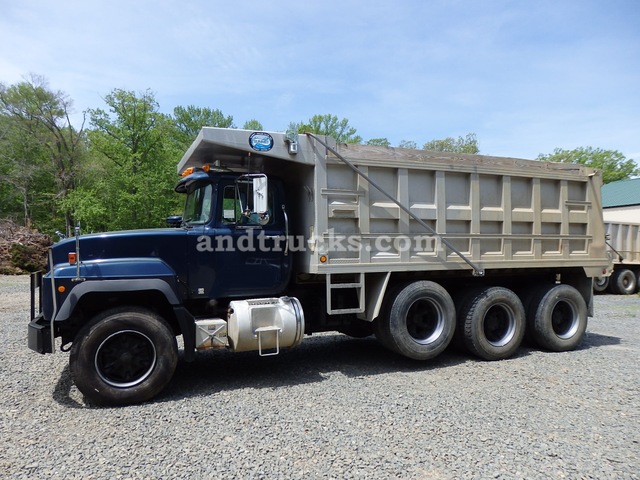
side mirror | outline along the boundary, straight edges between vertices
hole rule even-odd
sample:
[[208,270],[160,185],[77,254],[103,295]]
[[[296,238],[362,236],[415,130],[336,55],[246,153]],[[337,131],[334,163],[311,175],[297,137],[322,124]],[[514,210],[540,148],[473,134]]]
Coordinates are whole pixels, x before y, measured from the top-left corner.
[[182,222],[182,216],[176,215],[172,216],[170,216],[166,218],[166,223],[168,227],[171,227],[176,228],[181,226]]
[[268,210],[268,180],[266,175],[257,175],[252,177],[253,189],[253,208],[254,212],[260,215],[264,215]]
[[265,225],[269,223],[270,219],[270,214],[268,204],[268,179],[266,175],[262,174],[247,174],[240,177],[236,180],[236,201],[240,208],[240,216],[238,222],[242,225]]

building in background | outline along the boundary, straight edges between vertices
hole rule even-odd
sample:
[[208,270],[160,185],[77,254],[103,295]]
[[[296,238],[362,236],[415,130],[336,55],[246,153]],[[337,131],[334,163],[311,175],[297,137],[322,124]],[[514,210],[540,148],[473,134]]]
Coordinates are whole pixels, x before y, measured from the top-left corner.
[[602,190],[603,218],[605,222],[640,223],[640,178],[613,182],[603,185]]

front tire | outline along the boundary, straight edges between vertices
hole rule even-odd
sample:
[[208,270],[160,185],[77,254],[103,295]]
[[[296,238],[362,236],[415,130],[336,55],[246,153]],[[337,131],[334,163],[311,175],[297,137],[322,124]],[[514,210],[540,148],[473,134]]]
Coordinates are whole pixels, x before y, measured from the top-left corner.
[[170,328],[160,316],[148,310],[135,307],[108,310],[98,315],[80,330],[72,346],[70,354],[70,371],[77,387],[91,403],[107,405],[120,405],[144,402],[158,394],[170,381],[176,368],[178,355],[176,339]]
[[420,360],[427,360],[435,357],[444,351],[452,339],[455,328],[455,307],[449,294],[442,286],[430,281],[417,281],[406,286],[398,291],[393,290],[386,306],[384,316],[377,319],[375,333],[380,342],[388,348],[409,358]]

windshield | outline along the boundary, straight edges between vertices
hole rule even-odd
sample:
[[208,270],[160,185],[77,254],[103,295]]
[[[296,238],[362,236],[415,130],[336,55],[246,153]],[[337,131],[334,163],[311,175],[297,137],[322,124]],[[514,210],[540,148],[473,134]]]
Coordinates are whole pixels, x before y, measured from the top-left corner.
[[207,184],[193,190],[187,196],[183,218],[183,223],[188,223],[192,225],[197,224],[204,224],[209,221],[211,214],[212,192],[212,184]]

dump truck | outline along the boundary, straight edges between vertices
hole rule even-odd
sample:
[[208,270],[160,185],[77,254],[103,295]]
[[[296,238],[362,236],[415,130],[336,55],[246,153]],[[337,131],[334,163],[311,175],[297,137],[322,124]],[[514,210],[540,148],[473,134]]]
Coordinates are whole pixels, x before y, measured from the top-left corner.
[[150,400],[169,384],[178,361],[192,361],[200,350],[216,348],[270,357],[318,332],[338,332],[355,337],[374,335],[385,348],[416,361],[432,360],[453,343],[483,360],[500,360],[516,355],[525,333],[544,350],[565,351],[579,346],[593,311],[593,278],[606,274],[610,268],[602,216],[599,172],[583,166],[508,158],[338,143],[329,136],[204,127],[177,165],[177,192],[185,196],[184,215],[167,218],[168,228],[81,235],[56,243],[49,252],[48,272],[33,273],[28,346],[39,353],[52,353],[58,340],[63,351],[69,351],[70,371],[74,382],[89,403],[120,405]]
[[598,293],[608,292],[613,294],[630,295],[638,292],[640,280],[640,224],[605,221],[607,244],[613,263],[613,271],[611,275],[598,277],[594,280],[594,290]]

